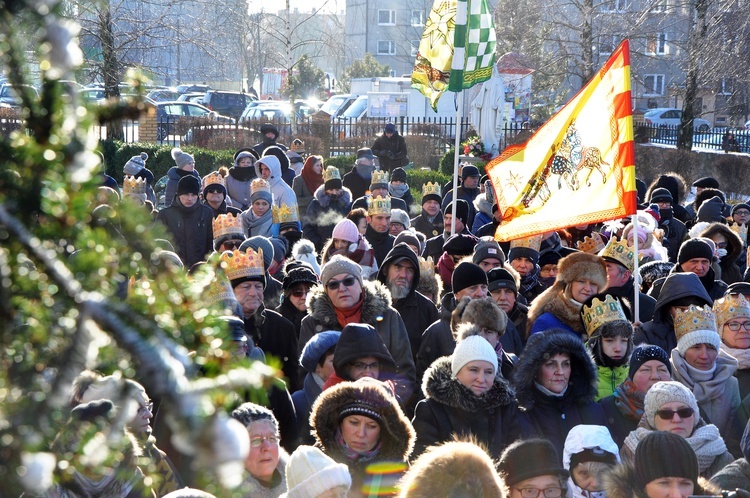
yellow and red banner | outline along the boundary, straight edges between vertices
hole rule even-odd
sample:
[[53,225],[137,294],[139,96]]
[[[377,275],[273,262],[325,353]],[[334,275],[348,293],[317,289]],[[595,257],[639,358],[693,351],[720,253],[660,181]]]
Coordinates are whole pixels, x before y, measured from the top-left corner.
[[629,41],[624,40],[600,70],[569,102],[552,117],[525,143],[510,146],[486,166],[496,192],[497,201],[503,220],[495,234],[496,240],[505,241],[578,225],[589,224],[615,219],[634,214],[637,208],[634,155],[629,52]]

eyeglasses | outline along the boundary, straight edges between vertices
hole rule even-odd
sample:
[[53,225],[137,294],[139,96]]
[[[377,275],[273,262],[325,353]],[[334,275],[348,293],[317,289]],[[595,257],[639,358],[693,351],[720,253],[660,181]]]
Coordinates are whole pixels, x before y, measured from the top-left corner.
[[326,288],[331,291],[338,290],[339,286],[348,287],[352,287],[357,280],[353,277],[348,277],[340,281],[330,281],[326,284]]
[[521,494],[522,498],[537,498],[541,494],[546,498],[559,498],[562,494],[562,488],[558,487],[550,487],[545,489],[531,488],[514,488]]
[[242,242],[242,241],[235,240],[231,240],[223,243],[222,246],[228,249],[237,249],[241,246]]
[[746,331],[750,331],[750,321],[749,321],[741,323],[735,322],[726,323],[725,326],[729,328],[729,330],[733,331],[734,332],[739,331],[742,327]]
[[139,407],[137,414],[142,415],[148,412],[153,414],[153,410],[154,406],[153,402],[149,402],[144,406]]
[[358,362],[351,363],[351,365],[355,370],[359,371],[363,371],[368,369],[371,370],[379,370],[380,366],[378,361],[370,363]]
[[223,191],[221,189],[217,188],[208,188],[207,190],[206,188],[206,193],[209,194],[218,193],[222,193],[223,195]]
[[750,211],[749,211],[742,209],[737,209],[739,210],[735,210],[734,214],[737,215],[742,216],[746,216],[750,215]]
[[306,296],[309,292],[309,290],[305,289],[299,289],[301,290],[296,290],[291,293],[292,296],[299,298]]
[[270,445],[274,445],[278,444],[279,438],[275,435],[271,435],[269,436],[256,436],[250,438],[250,445],[255,448],[260,447],[264,441],[269,443]]
[[660,418],[664,420],[672,420],[676,413],[681,419],[686,419],[694,415],[694,411],[691,407],[686,407],[676,410],[664,409],[656,411],[656,415]]

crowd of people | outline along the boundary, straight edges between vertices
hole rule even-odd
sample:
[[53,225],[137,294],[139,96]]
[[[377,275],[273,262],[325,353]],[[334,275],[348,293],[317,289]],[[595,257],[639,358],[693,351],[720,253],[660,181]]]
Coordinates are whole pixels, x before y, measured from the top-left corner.
[[[681,497],[750,488],[750,297],[746,252],[750,203],[729,204],[714,178],[695,180],[696,201],[684,207],[686,180],[671,172],[639,186],[639,212],[626,219],[565,229],[499,244],[492,236],[501,221],[492,184],[471,164],[462,165],[458,189],[426,182],[417,202],[410,192],[400,153],[385,154],[392,161],[381,170],[373,149],[361,148],[350,171],[343,173],[297,142],[291,151],[278,141],[278,130],[266,124],[262,143],[236,151],[232,168],[202,173],[191,154],[173,149],[166,204],[155,217],[170,234],[163,253],[187,272],[215,263],[219,298],[206,298],[228,312],[233,354],[245,360],[280,360],[285,383],[268,388],[265,406],[242,399],[230,415],[247,429],[250,447],[240,488],[247,497],[340,497],[347,496],[567,498]],[[56,496],[208,496],[194,488],[190,467],[158,431],[161,416],[140,383],[86,371],[75,381],[70,418],[53,451],[75,452],[81,427],[106,423],[128,398],[138,407],[125,432],[133,434],[116,469],[100,477],[76,468],[72,478],[57,483]],[[144,153],[127,161],[122,194],[148,205],[150,178]],[[149,480],[133,456],[142,452],[153,463]],[[383,134],[390,140],[398,134],[390,124]]]

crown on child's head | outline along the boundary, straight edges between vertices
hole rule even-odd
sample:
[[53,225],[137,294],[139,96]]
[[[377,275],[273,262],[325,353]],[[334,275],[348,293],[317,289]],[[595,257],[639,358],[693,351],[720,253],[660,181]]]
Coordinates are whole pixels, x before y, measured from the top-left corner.
[[123,195],[145,195],[147,190],[147,182],[145,179],[128,175],[124,178],[123,185]]
[[583,322],[587,333],[590,337],[601,326],[607,323],[618,321],[622,321],[629,322],[622,308],[621,303],[610,295],[606,295],[604,302],[594,297],[590,306],[584,305],[582,308]]

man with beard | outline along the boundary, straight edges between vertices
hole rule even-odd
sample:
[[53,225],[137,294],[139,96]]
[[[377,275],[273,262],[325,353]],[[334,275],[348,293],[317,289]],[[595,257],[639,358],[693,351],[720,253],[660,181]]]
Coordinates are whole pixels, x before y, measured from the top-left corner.
[[420,280],[419,262],[416,253],[405,243],[398,243],[387,255],[378,273],[377,279],[388,287],[393,302],[393,306],[399,313],[405,325],[409,338],[414,359],[419,348],[423,332],[434,322],[438,320],[439,316],[436,306],[426,297],[415,290]]

